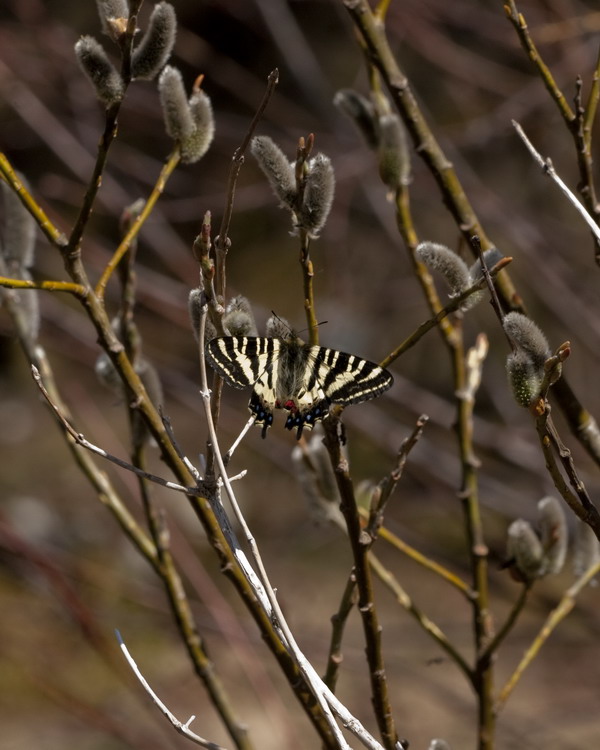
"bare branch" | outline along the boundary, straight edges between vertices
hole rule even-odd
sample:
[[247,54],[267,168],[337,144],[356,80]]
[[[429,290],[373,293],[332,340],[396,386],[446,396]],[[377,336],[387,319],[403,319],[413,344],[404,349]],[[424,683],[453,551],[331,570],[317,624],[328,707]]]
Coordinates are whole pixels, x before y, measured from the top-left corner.
[[160,699],[147,682],[127,648],[118,630],[116,634],[121,650],[131,669],[153,702],[170,722],[177,732],[181,734],[196,744],[208,750],[226,750],[222,746],[205,739],[191,731],[189,726],[196,717],[192,716],[184,723],[180,722],[170,710]]

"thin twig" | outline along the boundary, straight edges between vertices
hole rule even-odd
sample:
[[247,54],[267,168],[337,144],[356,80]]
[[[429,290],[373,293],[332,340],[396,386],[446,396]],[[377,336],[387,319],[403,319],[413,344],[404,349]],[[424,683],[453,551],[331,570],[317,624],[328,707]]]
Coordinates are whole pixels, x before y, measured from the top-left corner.
[[81,298],[85,296],[86,290],[84,286],[72,282],[48,280],[40,281],[32,281],[0,276],[0,287],[19,289],[23,289],[42,290],[56,292],[67,292]]
[[205,491],[200,488],[186,487],[145,471],[126,461],[122,460],[90,442],[70,424],[57,405],[52,399],[44,385],[39,371],[36,366],[31,366],[32,375],[41,392],[62,426],[78,445],[133,473],[138,476],[170,489],[192,495],[200,495]]
[[5,154],[0,152],[0,174],[12,188],[18,197],[40,227],[42,231],[51,243],[62,249],[69,243],[64,233],[59,230],[52,222],[27,189],[14,170]]
[[127,648],[119,632],[120,631],[116,631],[116,635],[121,650],[131,669],[153,702],[173,726],[177,732],[181,734],[196,744],[208,750],[226,750],[222,746],[205,739],[193,732],[189,727],[191,723],[196,717],[192,716],[184,723],[180,722],[170,710],[160,699],[147,682]]
[[600,561],[595,563],[565,592],[556,608],[550,613],[535,639],[525,653],[522,659],[509,679],[499,693],[494,709],[496,714],[502,710],[509,696],[527,668],[531,663],[545,642],[560,623],[571,611],[575,605],[575,598],[585,586],[600,573]]
[[103,298],[108,281],[141,229],[162,193],[170,176],[179,163],[180,159],[179,147],[175,147],[162,169],[153,189],[142,210],[119,245],[103,272],[94,290],[99,298]]
[[[423,323],[394,350],[378,364],[382,367],[386,367],[413,346],[430,330],[436,326],[447,316],[459,309],[466,299],[486,285],[486,279],[483,277],[458,296],[454,298],[434,316]],[[495,276],[512,261],[512,257],[504,257],[488,272],[493,276]]]
[[331,617],[332,629],[328,654],[326,671],[323,677],[324,682],[332,692],[335,692],[340,667],[343,657],[341,651],[341,647],[345,626],[348,618],[357,601],[356,578],[352,572],[347,580],[340,602],[337,612]]
[[559,188],[583,218],[597,241],[600,242],[600,228],[576,196],[558,175],[550,159],[548,158],[544,159],[541,155],[535,148],[518,122],[513,120],[512,123],[520,137],[535,160],[545,173],[556,183]]

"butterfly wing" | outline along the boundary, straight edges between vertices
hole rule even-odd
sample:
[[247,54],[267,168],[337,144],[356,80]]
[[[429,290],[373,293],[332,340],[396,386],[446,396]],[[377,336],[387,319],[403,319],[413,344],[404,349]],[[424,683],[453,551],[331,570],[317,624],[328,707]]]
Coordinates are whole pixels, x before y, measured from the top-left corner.
[[322,347],[311,347],[310,354],[314,361],[314,368],[316,372],[316,377],[326,397],[331,403],[345,405],[356,404],[376,397],[391,387],[393,383],[393,377],[388,371],[369,361],[347,353]]
[[[262,426],[262,437],[273,422],[273,409],[282,407],[290,412],[285,424],[286,429],[297,429],[297,439],[301,436],[303,428],[309,428],[326,417],[331,403],[345,405],[354,404],[374,398],[392,386],[393,378],[388,371],[369,361],[347,353],[323,347],[310,347],[296,341],[294,346],[277,338],[233,336],[212,339],[206,346],[206,359],[229,385],[236,388],[253,387],[248,409],[254,414],[256,423]],[[286,389],[282,385],[282,381],[286,381]],[[289,387],[290,380],[295,384]]]
[[303,388],[299,391],[296,401],[297,411],[290,414],[285,425],[288,429],[297,428],[297,437],[300,437],[303,427],[312,428],[313,424],[327,416],[330,403],[348,405],[362,402],[376,397],[391,387],[393,379],[390,373],[376,364],[355,355],[324,347],[308,347],[308,351]]
[[215,338],[208,342],[206,349],[206,359],[216,372],[231,386],[239,389],[252,386],[253,390],[249,404],[250,411],[256,415],[256,423],[263,426],[263,438],[273,419],[273,411],[276,401],[274,383],[276,372],[275,363],[279,357],[280,343],[276,338],[233,336]]

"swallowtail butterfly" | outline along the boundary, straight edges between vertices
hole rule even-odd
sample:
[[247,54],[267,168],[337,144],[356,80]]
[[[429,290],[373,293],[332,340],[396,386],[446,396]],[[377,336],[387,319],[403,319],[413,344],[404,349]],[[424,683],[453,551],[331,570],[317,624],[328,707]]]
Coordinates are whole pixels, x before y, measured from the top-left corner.
[[354,404],[374,398],[390,388],[393,382],[392,375],[386,370],[371,362],[354,355],[328,348],[305,344],[293,331],[284,337],[258,337],[232,336],[213,338],[206,346],[206,360],[231,387],[238,388],[253,387],[248,409],[254,414],[256,424],[261,425],[263,439],[273,420],[273,410],[279,408],[289,411],[285,426],[289,430],[296,429],[298,440],[304,428],[311,429],[315,423],[328,416],[330,404]]

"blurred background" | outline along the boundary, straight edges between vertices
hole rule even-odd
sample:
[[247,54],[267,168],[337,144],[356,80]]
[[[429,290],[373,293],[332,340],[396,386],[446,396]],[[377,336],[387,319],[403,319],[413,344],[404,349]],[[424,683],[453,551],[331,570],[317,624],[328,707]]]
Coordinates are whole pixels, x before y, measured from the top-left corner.
[[[208,209],[218,232],[231,157],[247,131],[271,70],[278,67],[281,80],[256,132],[270,135],[292,159],[300,136],[315,133],[316,149],[332,158],[337,182],[334,208],[320,239],[311,245],[321,343],[379,361],[429,316],[399,236],[373,154],[353,126],[331,103],[338,88],[353,87],[367,95],[365,68],[349,15],[340,0],[172,0],[180,23],[172,63],[180,68],[189,87],[200,72],[214,107],[217,127],[214,144],[202,162],[177,169],[139,239],[137,316],[146,356],[160,371],[168,414],[182,448],[194,461],[205,449],[206,434],[199,395],[197,348],[188,321],[187,296],[199,276],[190,248]],[[188,661],[159,583],[130,545],[70,458],[63,439],[39,397],[7,315],[0,310],[0,723],[3,748],[157,748],[186,746],[148,702],[123,665],[112,631],[119,628],[148,680],[182,722],[196,713],[195,732],[232,747]],[[392,48],[490,237],[514,261],[509,270],[519,292],[553,348],[570,339],[574,351],[566,367],[570,384],[592,414],[599,413],[600,302],[593,244],[582,221],[527,155],[510,122],[516,118],[573,189],[578,179],[572,141],[543,85],[529,66],[499,1],[394,0],[386,22]],[[35,196],[56,224],[68,233],[78,212],[103,126],[103,111],[74,59],[73,46],[81,34],[95,35],[113,56],[110,40],[101,36],[95,1],[4,0],[0,9],[0,143],[13,165],[27,176]],[[382,398],[345,412],[354,482],[382,478],[421,412],[431,417],[388,510],[387,525],[407,541],[466,578],[468,559],[458,492],[460,469],[453,430],[455,407],[449,358],[435,330],[393,365],[395,387]],[[231,470],[250,470],[237,490],[293,628],[317,670],[324,669],[331,623],[351,566],[349,547],[337,528],[315,524],[295,478],[291,455],[295,442],[279,415],[265,442],[253,429],[237,453]],[[156,487],[154,495],[167,514],[175,554],[214,663],[258,747],[300,749],[319,744],[182,498]],[[508,347],[489,304],[481,304],[464,321],[468,345],[483,330],[491,344],[476,408],[475,435],[484,523],[490,554],[494,614],[500,623],[520,590],[502,568],[507,525],[519,516],[535,522],[537,500],[552,490],[529,414],[513,402],[503,369]],[[590,586],[528,671],[499,719],[498,748],[593,747],[600,737],[597,710],[600,693],[598,591]],[[418,750],[440,735],[455,748],[474,747],[475,702],[461,674],[383,587],[377,588],[398,731]],[[238,180],[228,260],[228,291],[249,296],[261,328],[272,309],[297,328],[305,327],[297,237],[250,155]],[[124,207],[149,194],[172,145],[164,131],[155,82],[137,82],[129,89],[97,204],[84,241],[83,257],[93,280],[98,277],[118,243],[118,221]],[[128,454],[127,416],[121,403],[95,380],[96,336],[86,317],[67,295],[41,294],[42,339],[76,423],[89,439],[123,458]],[[579,75],[587,96],[597,58],[600,15],[594,3],[575,0],[528,1],[518,5],[557,81],[570,101]],[[472,647],[470,613],[456,592],[378,542],[378,552],[420,606],[468,656]],[[526,613],[502,649],[496,669],[500,687],[573,577],[569,564],[562,574],[537,584]],[[460,248],[459,234],[428,171],[414,153],[411,201],[419,237]],[[360,622],[353,613],[345,642],[339,696],[373,729]],[[221,441],[228,446],[246,421],[248,393],[224,390]],[[571,436],[555,409],[557,423],[592,497],[598,496],[597,468]],[[34,277],[64,279],[61,259],[39,234]],[[141,518],[135,478],[105,466],[134,513]],[[116,309],[119,287],[113,282],[106,299]],[[144,23],[153,4],[144,3]],[[153,454],[156,473],[165,471]]]

